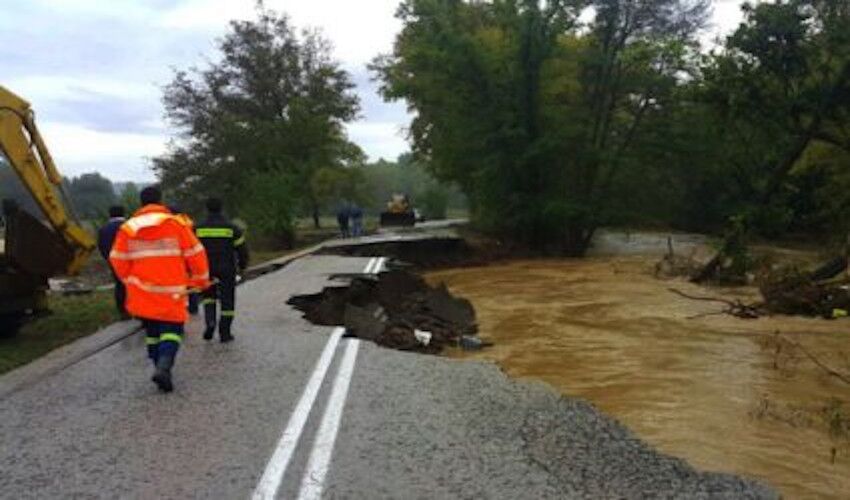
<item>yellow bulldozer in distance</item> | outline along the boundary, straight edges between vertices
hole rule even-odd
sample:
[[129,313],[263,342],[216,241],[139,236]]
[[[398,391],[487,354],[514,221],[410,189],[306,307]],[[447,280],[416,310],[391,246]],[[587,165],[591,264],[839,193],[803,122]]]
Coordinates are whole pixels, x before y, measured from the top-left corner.
[[0,85],[0,151],[30,193],[40,209],[42,217],[28,213],[9,200],[3,200],[3,217],[5,221],[5,243],[0,252],[0,335],[14,333],[26,317],[46,311],[46,296],[49,278],[58,275],[73,275],[79,272],[95,246],[93,238],[80,224],[73,212],[72,205],[62,185],[62,179],[36,126],[31,104]]
[[380,213],[380,225],[383,227],[396,227],[405,226],[410,227],[414,226],[417,220],[417,216],[411,205],[408,196],[405,194],[393,194],[389,202],[387,202],[387,210]]

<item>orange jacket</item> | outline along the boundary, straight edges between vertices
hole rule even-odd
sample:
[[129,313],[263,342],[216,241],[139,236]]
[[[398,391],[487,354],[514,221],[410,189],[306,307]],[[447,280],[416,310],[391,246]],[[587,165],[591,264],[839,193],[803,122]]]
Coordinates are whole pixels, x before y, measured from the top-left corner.
[[131,315],[144,319],[180,323],[184,323],[188,318],[187,311],[188,287],[206,288],[209,284],[209,274],[207,258],[205,250],[184,218],[175,216],[164,206],[152,204],[142,208],[120,227],[110,255],[110,262],[116,274],[127,286],[126,308]]

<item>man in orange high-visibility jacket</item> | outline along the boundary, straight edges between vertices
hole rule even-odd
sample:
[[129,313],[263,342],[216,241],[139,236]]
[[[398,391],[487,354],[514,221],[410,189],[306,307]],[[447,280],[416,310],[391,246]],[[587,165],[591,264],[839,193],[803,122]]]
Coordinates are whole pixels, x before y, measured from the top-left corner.
[[126,308],[130,314],[142,320],[145,328],[149,356],[156,368],[152,379],[163,393],[173,391],[171,372],[175,358],[183,339],[184,324],[188,318],[187,309],[188,292],[192,288],[203,289],[209,286],[209,273],[206,252],[189,225],[162,205],[161,193],[157,187],[147,187],[141,193],[142,206],[119,230],[109,259],[117,276],[127,287]]

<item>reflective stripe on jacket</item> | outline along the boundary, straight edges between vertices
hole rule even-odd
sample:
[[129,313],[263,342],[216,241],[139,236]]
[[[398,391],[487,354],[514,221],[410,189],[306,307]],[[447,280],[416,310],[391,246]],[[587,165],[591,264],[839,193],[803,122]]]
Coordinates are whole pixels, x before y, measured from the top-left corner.
[[185,220],[171,214],[166,207],[159,205],[147,205],[121,226],[110,254],[110,262],[117,275],[127,286],[126,308],[130,314],[145,319],[181,323],[187,321],[187,290],[191,287],[205,288],[209,282],[209,272],[206,252]]
[[249,256],[244,231],[221,214],[211,214],[207,219],[195,226],[195,233],[205,248],[208,256],[211,275],[223,278],[234,277],[237,273],[237,269],[244,270],[248,264]]

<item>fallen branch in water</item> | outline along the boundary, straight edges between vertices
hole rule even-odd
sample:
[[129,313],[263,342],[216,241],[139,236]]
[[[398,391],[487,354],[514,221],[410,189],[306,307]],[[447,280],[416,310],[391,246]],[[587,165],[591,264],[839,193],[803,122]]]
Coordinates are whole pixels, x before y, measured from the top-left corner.
[[691,316],[689,316],[685,319],[698,319],[706,317],[714,316],[723,315],[727,314],[726,310],[722,310],[720,311],[716,311],[703,313]]
[[669,291],[674,293],[678,295],[692,300],[707,301],[723,303],[729,305],[734,305],[734,302],[724,299],[716,298],[712,297],[696,296],[690,295],[677,289],[673,288],[668,288]]
[[670,288],[667,290],[680,296],[691,300],[721,303],[727,306],[724,310],[714,313],[706,313],[690,317],[689,319],[694,319],[710,315],[727,314],[744,319],[758,319],[761,315],[761,304],[746,304],[738,300],[733,301],[726,299],[711,297],[698,296],[690,295],[674,288]]
[[779,339],[800,350],[804,354],[816,365],[828,374],[850,385],[850,375],[838,371],[825,364],[810,352],[801,344],[784,336],[777,331],[774,335]]

